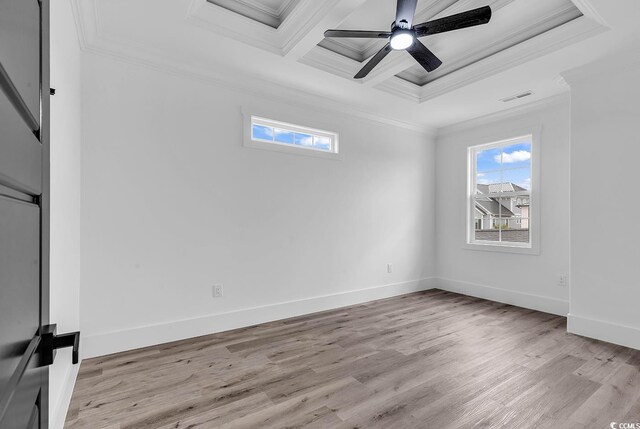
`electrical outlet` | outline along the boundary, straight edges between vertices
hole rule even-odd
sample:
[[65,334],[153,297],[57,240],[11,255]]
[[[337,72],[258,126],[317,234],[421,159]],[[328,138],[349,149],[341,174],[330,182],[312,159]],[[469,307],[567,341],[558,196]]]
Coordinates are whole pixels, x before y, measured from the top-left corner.
[[213,297],[216,298],[223,297],[223,284],[213,285]]
[[561,275],[558,280],[558,286],[561,287],[567,287],[568,283],[568,277],[565,275]]
[[387,271],[388,273],[392,273],[393,271],[393,265],[389,263],[388,265],[387,263]]

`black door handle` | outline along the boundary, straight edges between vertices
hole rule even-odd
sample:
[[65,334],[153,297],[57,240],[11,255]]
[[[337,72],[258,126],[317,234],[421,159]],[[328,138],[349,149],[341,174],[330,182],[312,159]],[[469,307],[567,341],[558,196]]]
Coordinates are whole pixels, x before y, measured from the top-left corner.
[[72,347],[72,363],[77,364],[79,360],[79,346],[80,332],[74,332],[58,335],[56,335],[57,329],[57,325],[55,324],[44,326],[41,335],[40,351],[41,357],[41,366],[47,366],[53,364],[55,356],[56,350],[60,348]]

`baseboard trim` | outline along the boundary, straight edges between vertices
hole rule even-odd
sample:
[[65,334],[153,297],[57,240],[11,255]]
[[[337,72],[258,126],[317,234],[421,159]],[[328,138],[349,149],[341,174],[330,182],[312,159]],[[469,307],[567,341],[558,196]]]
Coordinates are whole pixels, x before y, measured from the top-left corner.
[[432,289],[436,286],[434,277],[392,284],[297,300],[244,309],[196,318],[138,327],[130,329],[86,336],[81,339],[82,357],[86,359],[189,338],[225,331],[317,312],[334,309],[379,299]]
[[435,283],[437,288],[448,291],[516,306],[535,310],[562,316],[567,316],[569,309],[569,302],[564,300],[510,290],[502,289],[474,283],[444,278],[436,278]]
[[567,331],[570,333],[595,339],[635,349],[640,351],[640,329],[628,326],[606,321],[584,317],[579,315],[569,314],[568,316]]
[[62,394],[55,408],[55,414],[50,415],[50,427],[53,429],[63,429],[66,420],[66,416],[69,408],[73,393],[81,362],[77,363],[79,364],[69,366],[65,379],[66,380]]

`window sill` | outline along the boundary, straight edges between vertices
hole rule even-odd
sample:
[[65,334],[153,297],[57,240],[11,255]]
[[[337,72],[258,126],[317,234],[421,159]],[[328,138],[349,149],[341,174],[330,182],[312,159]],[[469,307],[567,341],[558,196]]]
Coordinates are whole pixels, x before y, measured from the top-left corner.
[[314,157],[326,159],[338,160],[342,160],[342,155],[339,153],[322,151],[300,147],[294,145],[282,144],[258,141],[249,139],[245,141],[243,146],[256,149],[266,150],[297,155]]
[[463,246],[464,249],[478,251],[485,251],[507,253],[517,254],[534,255],[540,255],[539,247],[532,245],[529,247],[514,245],[506,245],[487,243],[489,244],[473,243],[465,243]]

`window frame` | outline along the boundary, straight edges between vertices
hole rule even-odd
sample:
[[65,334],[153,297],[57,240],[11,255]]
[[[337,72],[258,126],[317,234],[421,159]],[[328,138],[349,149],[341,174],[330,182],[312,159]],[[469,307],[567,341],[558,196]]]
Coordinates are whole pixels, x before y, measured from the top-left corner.
[[[485,139],[485,143],[477,144],[471,144],[467,146],[467,191],[466,195],[467,213],[465,217],[466,225],[466,230],[464,248],[471,250],[477,250],[536,255],[540,255],[540,227],[541,223],[540,198],[540,144],[541,126],[509,133],[507,138],[503,135],[495,139]],[[490,241],[475,241],[475,208],[474,199],[477,176],[476,154],[483,150],[499,148],[520,142],[524,139],[530,139],[531,145],[531,184],[529,194],[529,211],[528,215],[529,235],[529,243],[521,243]],[[509,197],[512,193],[506,193],[505,197]]]
[[[322,158],[326,159],[341,160],[339,132],[335,131],[327,131],[319,128],[294,124],[293,121],[287,121],[271,119],[270,116],[281,116],[279,115],[265,115],[243,108],[243,113],[244,119],[243,123],[244,135],[243,145],[250,148],[267,150],[284,153]],[[289,131],[293,133],[309,135],[316,137],[321,137],[330,139],[330,146],[330,151],[304,146],[274,141],[270,141],[261,139],[255,139],[253,135],[253,124]]]

